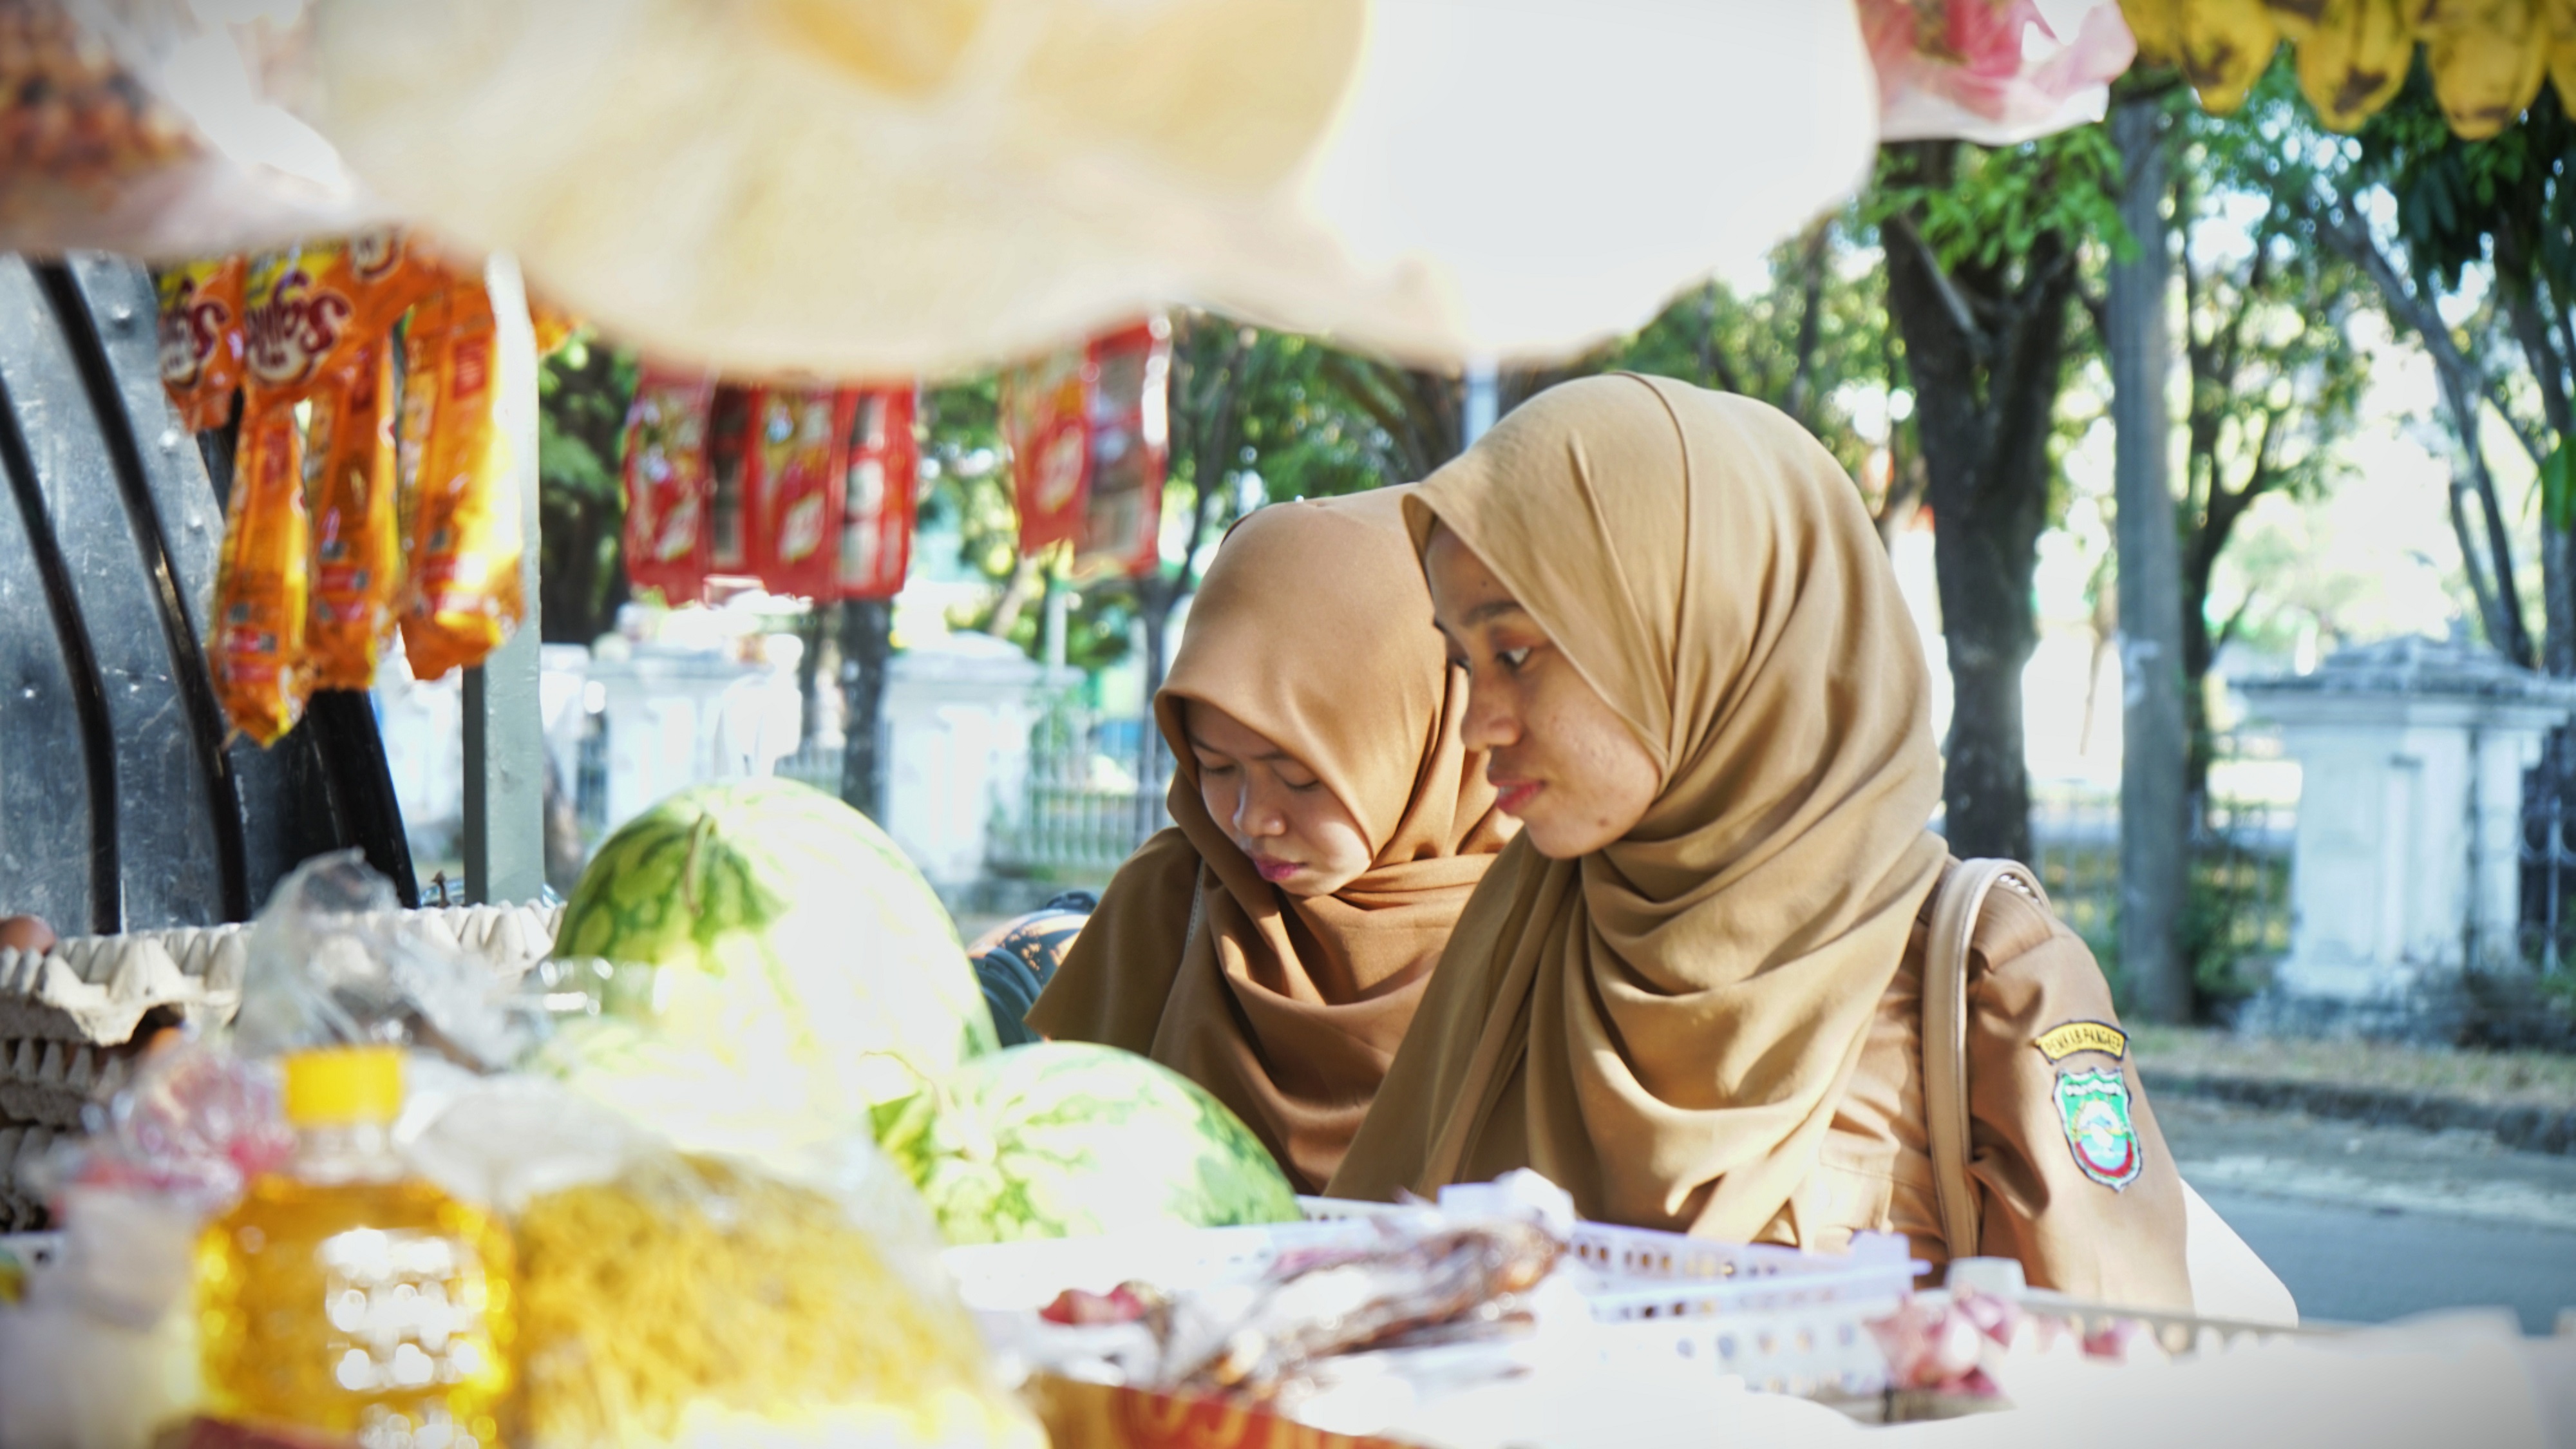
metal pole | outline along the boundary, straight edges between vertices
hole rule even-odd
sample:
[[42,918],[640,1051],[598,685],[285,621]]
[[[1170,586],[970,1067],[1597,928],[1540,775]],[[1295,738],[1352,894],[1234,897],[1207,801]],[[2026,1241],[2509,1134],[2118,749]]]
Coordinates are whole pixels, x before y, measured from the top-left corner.
[[2171,358],[2166,319],[2168,262],[2163,201],[2165,165],[2158,106],[2152,101],[2125,97],[2117,103],[2111,125],[2127,171],[2120,215],[2137,244],[2133,256],[2110,267],[2107,327],[2114,398],[2120,652],[2124,681],[2124,746],[2121,791],[2121,963],[2148,1020],[2185,1021],[2191,1013],[2192,983],[2179,932],[2189,889],[2189,828],[2186,783],[2187,728],[2182,676],[2180,571],[2169,470],[2170,422],[2167,395]]
[[507,439],[521,518],[524,617],[512,636],[478,668],[467,670],[463,679],[464,817],[463,859],[467,899],[477,904],[534,901],[544,886],[543,813],[544,747],[540,701],[538,378],[534,336],[519,269],[511,256],[495,253],[486,266],[486,282],[495,316],[496,425]]

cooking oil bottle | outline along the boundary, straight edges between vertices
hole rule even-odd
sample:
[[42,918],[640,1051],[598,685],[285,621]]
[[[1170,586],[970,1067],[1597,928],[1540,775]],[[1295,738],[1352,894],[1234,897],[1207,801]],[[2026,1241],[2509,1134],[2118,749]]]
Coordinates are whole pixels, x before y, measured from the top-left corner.
[[403,1098],[403,1056],[396,1046],[355,1046],[298,1052],[285,1057],[285,1113],[298,1134],[298,1152],[288,1170],[254,1179],[240,1205],[207,1228],[197,1250],[197,1282],[204,1374],[214,1413],[226,1419],[298,1426],[352,1437],[366,1449],[493,1449],[510,1380],[509,1354],[514,1310],[510,1242],[498,1222],[409,1174],[386,1140]]

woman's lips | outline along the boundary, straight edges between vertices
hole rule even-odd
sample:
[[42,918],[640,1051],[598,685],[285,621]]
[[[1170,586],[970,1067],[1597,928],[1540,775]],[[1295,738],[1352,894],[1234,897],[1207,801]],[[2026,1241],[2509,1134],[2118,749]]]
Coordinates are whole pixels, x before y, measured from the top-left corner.
[[1516,815],[1523,814],[1523,807],[1543,789],[1541,782],[1527,781],[1496,781],[1496,807],[1506,813]]
[[1298,873],[1301,868],[1297,863],[1273,860],[1265,857],[1253,857],[1256,868],[1265,880],[1274,883],[1282,882]]

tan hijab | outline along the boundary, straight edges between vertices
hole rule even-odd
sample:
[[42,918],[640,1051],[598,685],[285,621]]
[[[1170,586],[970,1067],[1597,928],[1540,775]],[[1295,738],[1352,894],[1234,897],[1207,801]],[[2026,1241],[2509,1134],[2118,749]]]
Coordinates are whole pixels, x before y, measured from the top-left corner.
[[[1400,488],[1341,499],[1274,506],[1254,512],[1228,534],[1192,606],[1183,643],[1155,707],[1177,763],[1168,803],[1174,822],[1125,864],[1026,1021],[1046,1037],[1103,1042],[1146,1054],[1203,1084],[1251,1125],[1305,1191],[1329,1180],[1405,1033],[1458,913],[1511,831],[1494,811],[1481,757],[1460,745],[1466,677],[1448,667],[1399,506]],[[1334,895],[1300,900],[1266,882],[1203,806],[1184,702],[1204,700],[1280,746],[1315,772],[1358,822],[1373,849],[1373,867]]]
[[1771,407],[1657,378],[1623,375],[1574,381],[1538,396],[1421,486],[1405,507],[1417,546],[1444,523],[1490,567],[1649,750],[1662,790],[1630,835],[1579,860],[1547,860],[1519,840],[1500,859],[1453,932],[1447,960],[1330,1191],[1377,1199],[1530,1166],[1568,1188],[1587,1217],[1746,1241],[1766,1227],[1810,1168],[1945,851],[1925,826],[1939,793],[1940,761],[1927,724],[1927,669],[1880,544],[1845,473],[1807,433]]

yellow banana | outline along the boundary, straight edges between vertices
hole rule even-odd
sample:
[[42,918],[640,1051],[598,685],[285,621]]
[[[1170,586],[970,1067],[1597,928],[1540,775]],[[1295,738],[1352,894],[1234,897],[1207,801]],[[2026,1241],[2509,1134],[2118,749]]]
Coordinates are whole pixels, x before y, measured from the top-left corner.
[[2576,116],[2576,0],[2550,0],[2543,10],[2548,44],[2548,68],[2563,109]]
[[2182,69],[2197,91],[2204,109],[2223,116],[2239,108],[2267,67],[2279,42],[2279,30],[2272,14],[2259,0],[2182,0]]
[[2414,49],[2414,39],[2406,23],[2402,0],[2328,0],[2313,32],[2298,43],[2296,61],[2301,86],[2323,124],[2333,131],[2351,133],[2395,95],[2407,76]]
[[2264,7],[2269,11],[2279,31],[2296,45],[2304,46],[2320,27],[2333,23],[2330,17],[2333,12],[2346,8],[2344,0],[2263,0]]
[[2144,66],[2179,66],[2181,62],[2181,0],[2120,0],[2120,9],[2137,45],[2137,64]]
[[2427,35],[2428,58],[2438,98],[2454,133],[2469,141],[2493,136],[2516,120],[2537,94],[2548,73],[2549,45],[2542,12],[2535,0],[2486,0],[2445,14],[2443,24]]

